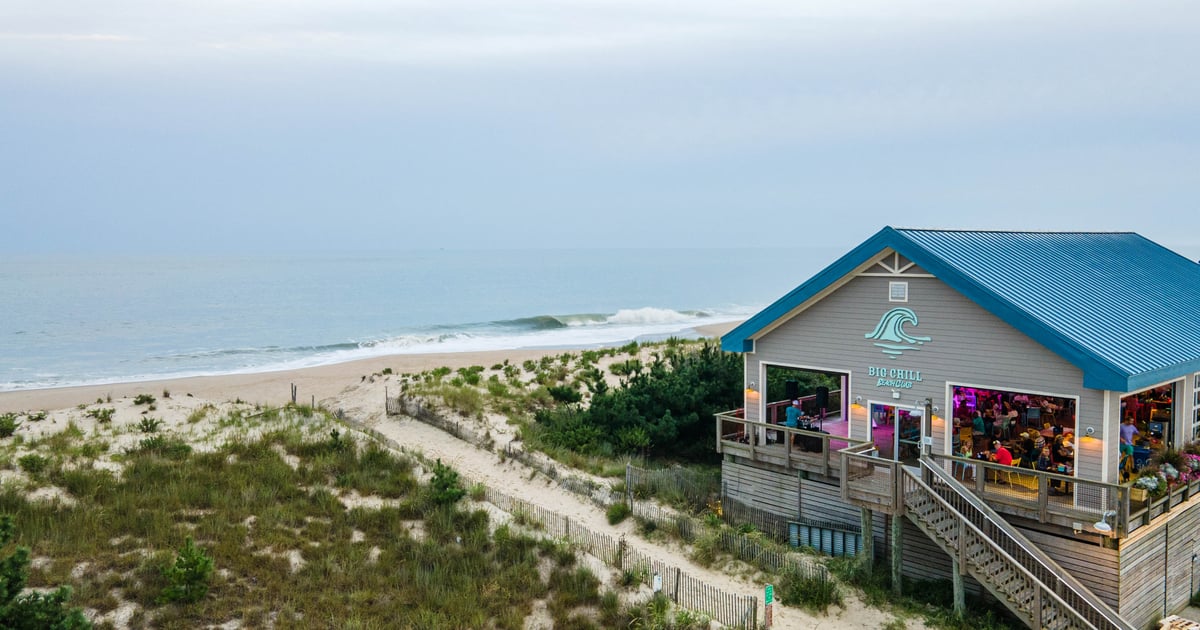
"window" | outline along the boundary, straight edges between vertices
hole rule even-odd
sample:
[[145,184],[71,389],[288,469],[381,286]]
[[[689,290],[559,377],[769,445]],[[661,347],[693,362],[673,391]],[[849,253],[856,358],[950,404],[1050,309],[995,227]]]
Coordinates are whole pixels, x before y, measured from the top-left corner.
[[1193,440],[1200,439],[1200,373],[1194,374],[1193,393],[1193,429],[1192,434]]
[[889,282],[889,302],[908,302],[908,282]]

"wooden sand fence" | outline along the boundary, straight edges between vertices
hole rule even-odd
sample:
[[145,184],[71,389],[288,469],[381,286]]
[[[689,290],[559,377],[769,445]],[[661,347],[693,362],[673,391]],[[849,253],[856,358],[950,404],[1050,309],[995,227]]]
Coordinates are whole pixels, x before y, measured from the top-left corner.
[[[740,560],[770,573],[780,574],[794,572],[809,578],[830,579],[829,573],[823,564],[771,541],[764,541],[730,529],[716,530],[718,548]],[[695,517],[659,507],[648,502],[635,502],[632,507],[632,513],[635,518],[654,523],[655,527],[677,536],[686,542],[693,543],[701,536],[714,531]],[[784,524],[784,542],[788,538]]]
[[[474,480],[458,471],[463,483],[473,485],[477,483],[485,488],[485,500],[517,518],[536,523],[547,535],[564,540],[575,549],[591,554],[609,566],[621,571],[630,571],[641,583],[653,587],[658,582],[662,592],[680,607],[704,614],[727,627],[753,629],[758,627],[758,597],[730,593],[709,584],[675,567],[658,561],[643,553],[628,546],[624,539],[593,531],[584,525],[553,511],[516,498]],[[405,450],[400,444],[376,430],[348,418],[344,422],[397,451]],[[412,415],[419,420],[437,416],[425,409],[424,417]],[[405,410],[397,413],[411,415]]]
[[714,620],[728,627],[753,629],[758,627],[758,597],[733,594],[708,584],[677,567],[656,560],[628,546],[624,539],[597,532],[565,516],[489,488],[485,491],[485,499],[502,510],[529,522],[536,523],[547,535],[567,541],[575,549],[585,551],[618,570],[634,574],[640,583],[660,588],[662,593],[680,607],[705,614]]
[[779,515],[732,499],[725,495],[721,501],[721,515],[724,522],[732,526],[747,524],[752,525],[756,530],[761,532],[776,542],[785,543],[789,542],[789,519]]
[[626,469],[626,489],[634,499],[642,499],[652,495],[667,499],[675,498],[681,500],[692,510],[702,510],[719,497],[721,487],[719,474],[712,474],[681,468],[672,468],[653,470],[644,469],[627,464]]

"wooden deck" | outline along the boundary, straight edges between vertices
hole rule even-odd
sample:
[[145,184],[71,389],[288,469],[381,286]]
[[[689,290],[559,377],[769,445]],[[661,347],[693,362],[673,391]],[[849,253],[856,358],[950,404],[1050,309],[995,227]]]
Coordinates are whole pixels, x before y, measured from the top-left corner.
[[[851,446],[863,444],[867,442],[821,432],[791,428],[781,425],[746,420],[729,413],[717,415],[718,438],[716,448],[718,453],[737,457],[749,462],[788,472],[804,472],[835,479],[840,475],[841,465],[838,451]],[[837,423],[840,419],[837,413],[826,417],[828,423]]]

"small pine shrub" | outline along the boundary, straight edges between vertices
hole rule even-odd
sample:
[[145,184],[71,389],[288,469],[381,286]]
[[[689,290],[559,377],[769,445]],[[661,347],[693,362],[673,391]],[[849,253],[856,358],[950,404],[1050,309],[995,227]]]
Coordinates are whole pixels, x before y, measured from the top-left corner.
[[157,401],[154,396],[150,394],[143,393],[136,396],[133,402],[136,405],[151,405]]
[[433,475],[430,485],[430,500],[437,505],[447,505],[455,503],[463,497],[465,493],[459,483],[458,473],[451,468],[445,465],[438,459],[435,463]]
[[[21,595],[29,578],[30,548],[18,546],[10,552],[0,557],[0,628],[54,628],[67,630],[90,629],[92,625],[78,608],[68,609],[64,607],[72,592],[70,586],[61,586],[51,592],[43,593],[34,591]],[[0,519],[0,549],[5,547],[17,537],[11,516],[3,515]]]
[[200,600],[207,594],[214,567],[213,559],[200,548],[196,547],[191,537],[188,537],[183,548],[181,548],[173,564],[165,568],[164,573],[168,583],[160,598],[164,602],[192,603]]

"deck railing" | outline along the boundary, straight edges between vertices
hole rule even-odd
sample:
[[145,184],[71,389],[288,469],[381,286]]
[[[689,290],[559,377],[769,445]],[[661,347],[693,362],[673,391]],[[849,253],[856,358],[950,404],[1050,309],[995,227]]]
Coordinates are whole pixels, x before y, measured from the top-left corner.
[[[1035,545],[1029,542],[1010,524],[948,473],[941,464],[931,459],[922,458],[921,465],[927,476],[928,482],[922,481],[914,471],[905,474],[903,496],[913,495],[913,500],[934,501],[956,515],[957,533],[948,531],[944,541],[954,546],[961,563],[980,556],[984,549],[998,561],[983,573],[990,574],[1007,569],[1014,569],[1032,580],[1022,579],[1013,591],[1008,592],[1015,604],[1025,603],[1019,595],[1029,596],[1028,588],[1036,589],[1032,602],[1026,609],[1032,616],[1035,627],[1060,627],[1055,621],[1062,622],[1061,627],[1076,627],[1122,630],[1132,630],[1132,626]],[[986,580],[992,575],[980,575]]]
[[[780,424],[785,420],[786,410],[791,404],[791,400],[785,399],[784,400],[768,402],[766,405],[766,413],[764,420],[768,422]],[[807,407],[811,409],[815,404],[816,394],[797,398],[801,403],[802,407]],[[841,393],[841,389],[829,390],[828,399],[831,402],[840,401]]]
[[1140,525],[1130,522],[1129,487],[1084,479],[1078,477],[1011,466],[980,460],[935,454],[930,457],[945,471],[998,511],[1048,523],[1063,525],[1086,523],[1090,530],[1091,524],[1105,520],[1112,528],[1111,536],[1122,538]]
[[742,456],[756,462],[771,464],[830,477],[836,477],[841,469],[840,459],[836,452],[844,448],[869,443],[866,441],[810,430],[744,419],[741,409],[728,412],[716,414],[717,438],[716,449],[718,453]]
[[852,445],[840,451],[841,487],[843,500],[851,504],[890,514],[898,514],[902,509],[900,497],[901,470],[902,462],[878,457],[878,452],[873,442]]

